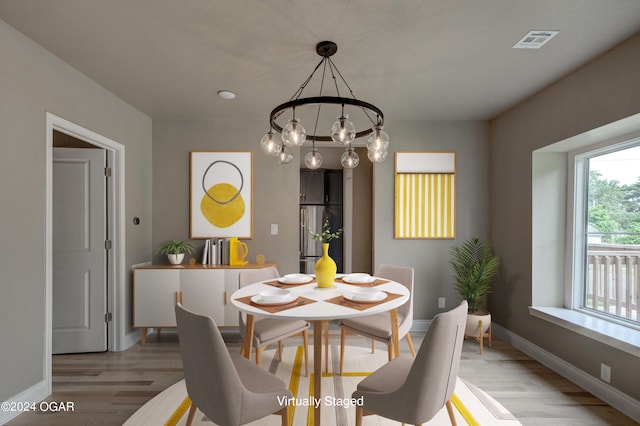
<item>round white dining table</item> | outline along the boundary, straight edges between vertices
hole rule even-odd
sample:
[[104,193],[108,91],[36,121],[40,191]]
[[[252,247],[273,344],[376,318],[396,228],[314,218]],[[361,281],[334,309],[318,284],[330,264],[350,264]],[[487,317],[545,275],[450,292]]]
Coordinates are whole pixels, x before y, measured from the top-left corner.
[[[312,323],[314,331],[314,395],[317,399],[321,397],[322,359],[322,335],[323,323],[330,320],[336,320],[370,315],[389,311],[391,325],[393,345],[393,352],[392,357],[397,357],[399,353],[398,321],[397,308],[409,300],[409,291],[405,286],[397,282],[381,278],[376,279],[385,282],[377,285],[374,288],[388,293],[387,301],[381,303],[369,304],[354,303],[351,299],[340,298],[358,286],[341,282],[339,275],[333,286],[329,288],[318,288],[316,281],[302,285],[292,285],[280,284],[271,280],[251,284],[243,287],[232,294],[231,301],[236,308],[247,314],[246,323],[246,337],[243,343],[242,354],[250,359],[252,351],[254,316],[259,316],[283,319],[303,319]],[[247,303],[247,298],[275,288],[283,288],[291,291],[298,299],[285,309],[273,313],[261,308],[259,304],[253,303]],[[314,407],[314,425],[320,425],[320,405]]]

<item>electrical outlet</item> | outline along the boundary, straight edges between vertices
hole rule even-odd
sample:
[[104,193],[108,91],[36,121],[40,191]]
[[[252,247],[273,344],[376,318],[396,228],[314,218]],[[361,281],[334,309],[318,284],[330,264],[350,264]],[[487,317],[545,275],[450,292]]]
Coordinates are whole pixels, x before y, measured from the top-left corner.
[[277,235],[278,233],[278,224],[271,224],[271,235]]
[[601,363],[601,373],[600,375],[602,380],[607,383],[610,383],[611,379],[611,367],[603,363]]
[[444,309],[446,305],[445,304],[445,297],[439,297],[438,300],[438,308],[443,309]]

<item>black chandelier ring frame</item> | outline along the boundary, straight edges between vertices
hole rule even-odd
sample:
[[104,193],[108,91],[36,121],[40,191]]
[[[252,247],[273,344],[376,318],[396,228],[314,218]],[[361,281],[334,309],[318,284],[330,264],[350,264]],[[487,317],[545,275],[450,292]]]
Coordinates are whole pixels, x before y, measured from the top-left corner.
[[[365,111],[365,115],[367,116],[374,126],[382,127],[384,122],[384,114],[379,108],[372,104],[358,99],[333,96],[317,96],[319,97],[298,98],[279,105],[272,110],[270,116],[270,127],[278,133],[282,133],[283,129],[276,121],[279,116],[285,111],[289,109],[295,110],[296,107],[317,104],[325,104],[348,105],[358,107],[364,110],[368,110],[376,114],[378,122],[374,122]],[[306,134],[306,140],[328,142],[332,141],[331,136],[325,136]],[[356,132],[355,139],[370,135],[374,130],[372,127]]]

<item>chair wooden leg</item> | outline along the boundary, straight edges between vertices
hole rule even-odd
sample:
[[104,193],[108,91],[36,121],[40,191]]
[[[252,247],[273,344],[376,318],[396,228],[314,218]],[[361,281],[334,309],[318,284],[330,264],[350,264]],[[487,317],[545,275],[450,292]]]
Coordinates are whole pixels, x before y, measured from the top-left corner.
[[371,339],[371,354],[374,354],[375,350],[375,340],[373,339]]
[[446,403],[447,410],[452,426],[457,426],[454,413],[453,406],[450,400],[449,399]]
[[363,410],[363,408],[359,406],[356,406],[356,416],[355,425],[358,426],[362,426]]
[[247,314],[246,319],[246,323],[245,325],[246,329],[245,336],[242,348],[241,355],[247,358],[247,359],[251,359],[253,341],[255,320],[254,315]]
[[480,350],[480,354],[483,354],[483,341],[484,339],[483,334],[485,334],[481,331],[483,331],[483,327],[482,320],[479,320],[479,325],[480,333],[479,338]]
[[489,347],[492,347],[492,326],[490,322],[488,329],[488,337]]
[[344,374],[343,373],[343,364],[344,358],[345,342],[346,332],[344,328],[341,328],[340,345],[340,375]]
[[191,405],[187,420],[186,425],[187,426],[191,426],[192,423],[194,419],[197,409],[196,405],[192,402]]
[[416,357],[416,352],[413,344],[412,339],[409,332],[406,335],[407,342],[411,353],[414,358]]
[[308,377],[308,330],[304,330],[302,333],[303,337],[304,350],[305,368],[305,376]]
[[263,346],[261,347],[257,347],[256,350],[256,364],[260,366],[261,366],[262,360],[262,352],[264,351],[265,347]]
[[283,345],[282,340],[279,340],[278,343],[278,349],[279,361],[282,362],[283,360]]
[[393,358],[393,344],[388,344],[388,361],[391,361]]
[[281,425],[284,426],[289,426],[289,407],[288,405],[283,408],[283,409],[279,411],[279,413],[281,416]]

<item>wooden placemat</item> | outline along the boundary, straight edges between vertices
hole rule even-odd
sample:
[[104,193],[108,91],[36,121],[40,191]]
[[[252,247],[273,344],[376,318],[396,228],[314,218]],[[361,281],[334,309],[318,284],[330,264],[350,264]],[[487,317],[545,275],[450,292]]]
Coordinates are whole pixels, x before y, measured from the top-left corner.
[[283,305],[272,306],[268,306],[257,304],[251,301],[251,299],[254,295],[248,296],[239,298],[235,300],[260,309],[266,312],[273,313],[281,312],[289,309],[304,305],[306,305],[317,302],[315,300],[307,298],[301,296],[293,302]]
[[368,283],[358,283],[346,282],[341,278],[337,278],[336,281],[337,282],[345,284],[350,285],[361,287],[374,287],[378,285],[384,284],[389,282],[389,280],[380,279],[376,279],[372,282]]
[[362,311],[390,301],[398,298],[403,296],[400,294],[391,293],[385,291],[388,297],[378,302],[370,303],[360,303],[345,299],[342,295],[330,299],[324,300],[327,302],[351,308]]
[[286,284],[282,283],[278,280],[267,281],[263,283],[265,284],[280,288],[288,288],[295,287],[303,285],[311,284],[316,282],[316,281],[315,277],[313,280],[304,283]]

